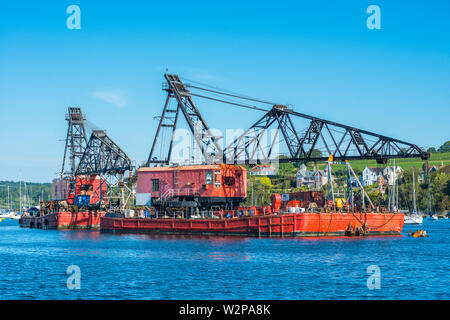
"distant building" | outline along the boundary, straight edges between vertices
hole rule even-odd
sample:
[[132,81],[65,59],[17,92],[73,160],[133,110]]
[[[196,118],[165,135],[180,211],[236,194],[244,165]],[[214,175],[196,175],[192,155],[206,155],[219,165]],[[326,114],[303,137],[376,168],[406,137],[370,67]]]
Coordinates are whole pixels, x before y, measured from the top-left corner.
[[364,167],[366,168],[362,171],[362,175],[361,180],[363,186],[369,186],[379,182],[379,180],[383,175],[384,168],[368,167]]
[[387,184],[389,185],[393,185],[395,178],[398,180],[398,178],[402,176],[403,170],[400,166],[395,166],[396,170],[394,170],[394,166],[389,166],[383,169],[383,175]]
[[350,178],[350,185],[353,187],[359,188],[360,186],[360,181],[358,180],[361,180],[356,178],[352,176]]
[[276,175],[277,174],[277,170],[274,166],[270,165],[257,165],[250,170],[250,175],[270,176]]
[[[444,164],[442,160],[440,165],[436,165],[430,166],[429,173],[431,174],[436,171],[444,167]],[[426,175],[425,171],[422,170],[419,175],[418,178],[418,182],[421,183],[425,183],[426,181]]]
[[310,189],[318,189],[324,185],[328,183],[328,174],[326,170],[318,170],[308,171],[306,166],[303,163],[300,168],[296,174],[296,184],[297,188],[304,186],[306,186]]
[[442,165],[434,165],[430,167],[430,173],[432,173],[442,168],[443,167],[444,167],[443,163],[440,164]]

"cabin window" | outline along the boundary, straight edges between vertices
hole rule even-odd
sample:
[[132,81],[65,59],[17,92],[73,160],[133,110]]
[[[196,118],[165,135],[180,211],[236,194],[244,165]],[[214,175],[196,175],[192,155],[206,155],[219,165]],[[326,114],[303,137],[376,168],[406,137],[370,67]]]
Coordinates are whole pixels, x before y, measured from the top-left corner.
[[152,191],[155,192],[159,192],[159,179],[152,179]]
[[215,170],[214,178],[215,186],[216,188],[220,188],[221,186],[220,174],[220,170]]
[[83,184],[82,186],[81,184],[81,191],[87,191],[92,190],[92,185],[87,184]]
[[235,178],[233,177],[223,177],[223,184],[227,186],[231,186],[235,184]]
[[207,186],[208,184],[212,184],[213,182],[213,171],[206,171],[205,176]]

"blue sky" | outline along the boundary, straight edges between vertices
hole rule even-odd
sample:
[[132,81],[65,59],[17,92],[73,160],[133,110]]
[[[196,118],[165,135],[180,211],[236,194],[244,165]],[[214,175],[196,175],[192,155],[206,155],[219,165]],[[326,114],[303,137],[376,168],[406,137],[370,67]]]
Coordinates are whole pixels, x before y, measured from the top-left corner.
[[[295,110],[405,140],[424,147],[439,146],[449,139],[450,99],[450,5],[448,1],[175,1],[169,3],[161,1],[14,1],[4,0],[0,12],[0,180],[18,180],[20,175],[31,182],[51,181],[61,166],[66,126],[64,115],[68,106],[81,106],[91,123],[103,129],[135,160],[140,162],[147,158],[157,122],[152,118],[160,114],[165,98],[161,85],[166,68],[186,78],[273,101],[292,104]],[[262,115],[255,111],[226,106],[221,107],[198,100],[198,106],[210,126],[217,128],[247,128]],[[81,9],[81,30],[69,30],[66,26],[66,7],[76,3]],[[369,30],[366,26],[366,8],[373,3],[381,8],[381,30]]]

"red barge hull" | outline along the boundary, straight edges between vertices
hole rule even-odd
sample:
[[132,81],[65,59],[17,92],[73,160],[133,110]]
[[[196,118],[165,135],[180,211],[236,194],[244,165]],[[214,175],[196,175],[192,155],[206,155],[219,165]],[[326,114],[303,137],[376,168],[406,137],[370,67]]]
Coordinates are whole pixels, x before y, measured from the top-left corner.
[[226,219],[179,219],[175,218],[157,219],[146,219],[101,217],[100,228],[102,232],[123,233],[140,233],[205,235],[271,237],[315,237],[361,235],[369,236],[384,235],[399,235],[402,231],[404,220],[404,214],[400,213],[296,213],[288,214],[257,216]]
[[19,221],[20,226],[26,228],[51,229],[100,229],[100,220],[106,213],[102,211],[87,211],[85,212],[63,212],[51,213],[40,217],[22,216]]

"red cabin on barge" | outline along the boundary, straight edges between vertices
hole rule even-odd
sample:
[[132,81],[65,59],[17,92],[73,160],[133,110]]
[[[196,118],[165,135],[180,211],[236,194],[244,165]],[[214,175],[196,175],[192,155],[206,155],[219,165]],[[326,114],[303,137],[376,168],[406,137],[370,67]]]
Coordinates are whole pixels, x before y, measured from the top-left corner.
[[246,199],[247,193],[247,170],[241,166],[222,164],[215,165],[181,166],[150,167],[142,168],[138,169],[137,189],[137,193],[142,194],[151,194],[152,204],[155,208],[159,209],[163,206],[167,207],[208,209],[215,206],[219,206],[223,208],[232,208],[237,206]]

